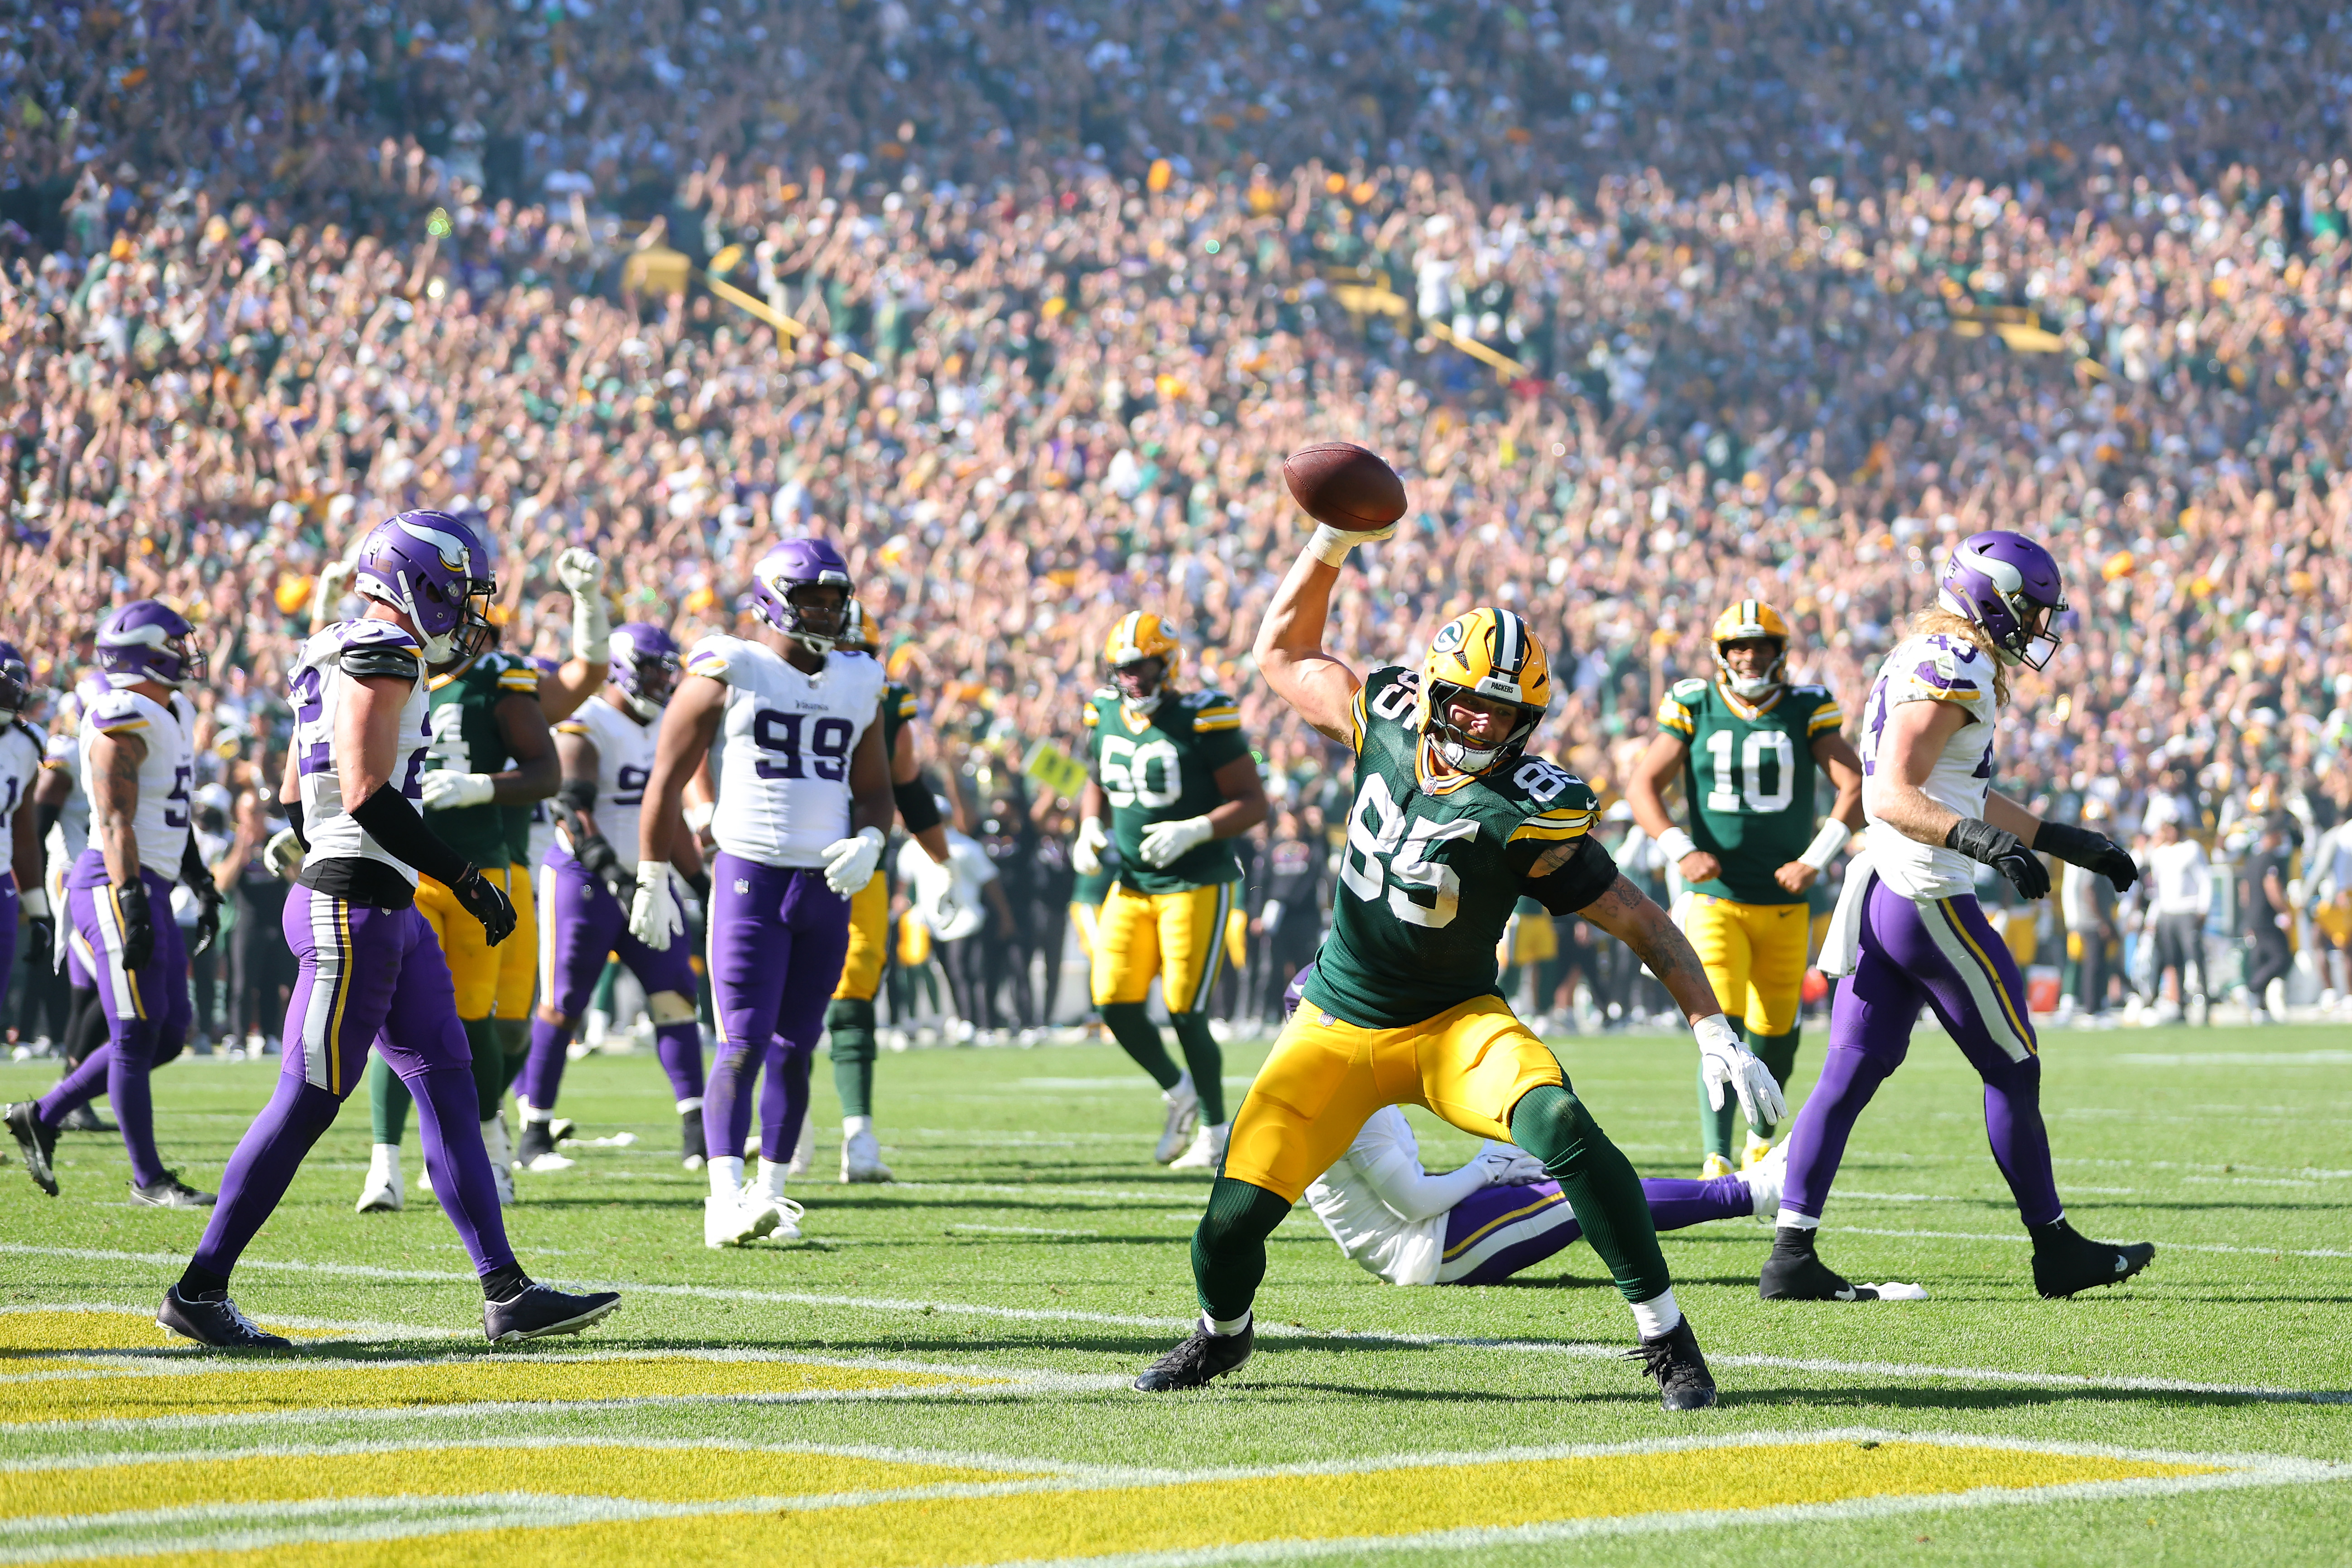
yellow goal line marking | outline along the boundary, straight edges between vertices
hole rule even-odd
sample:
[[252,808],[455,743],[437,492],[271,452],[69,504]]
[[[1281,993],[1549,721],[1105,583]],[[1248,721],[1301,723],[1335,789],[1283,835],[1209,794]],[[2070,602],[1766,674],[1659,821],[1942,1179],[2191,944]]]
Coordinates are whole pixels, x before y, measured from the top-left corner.
[[[1709,1353],[1709,1364],[1843,1375],[2000,1384],[2018,1386],[2192,1394],[2268,1402],[2352,1404],[2352,1391],[2299,1390],[2136,1375],[2104,1375],[1738,1353]],[[601,1281],[602,1287],[641,1295],[981,1318],[1001,1322],[1069,1323],[1182,1333],[1194,1319],[887,1297],[635,1281]],[[1596,1360],[1619,1360],[1622,1345],[1505,1337],[1310,1328],[1262,1320],[1255,1325],[1260,1339],[1394,1345],[1404,1348],[1497,1350]],[[474,1283],[473,1276],[304,1260],[247,1259],[241,1269],[436,1284]],[[23,1254],[184,1267],[184,1260],[171,1254],[57,1248],[0,1243],[0,1255]]]

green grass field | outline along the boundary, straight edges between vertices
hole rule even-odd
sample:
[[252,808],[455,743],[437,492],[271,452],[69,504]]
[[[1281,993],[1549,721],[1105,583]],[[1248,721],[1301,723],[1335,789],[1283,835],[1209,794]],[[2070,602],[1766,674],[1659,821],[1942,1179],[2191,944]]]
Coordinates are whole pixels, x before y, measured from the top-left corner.
[[[527,1268],[558,1282],[616,1281],[624,1311],[584,1338],[488,1352],[466,1258],[429,1199],[394,1216],[352,1214],[368,1135],[364,1104],[347,1109],[246,1260],[235,1293],[254,1317],[307,1331],[299,1354],[260,1363],[169,1348],[147,1319],[204,1217],[127,1207],[119,1142],[72,1135],[60,1146],[60,1199],[1,1168],[0,1563],[148,1555],[199,1562],[709,1563],[720,1552],[779,1563],[1209,1563],[1324,1558],[1388,1563],[2352,1563],[2352,1052],[2340,1028],[2048,1033],[2046,1106],[2071,1216],[2090,1235],[2158,1242],[2155,1265],[2130,1286],[2059,1303],[2033,1297],[2021,1231],[1985,1146],[1977,1082],[1932,1030],[1861,1124],[1823,1233],[1823,1256],[1853,1277],[1923,1281],[1927,1303],[1766,1305],[1753,1291],[1769,1230],[1740,1220],[1667,1236],[1678,1291],[1723,1385],[1719,1409],[1669,1418],[1629,1362],[1630,1316],[1582,1246],[1507,1287],[1398,1291],[1347,1263],[1303,1207],[1275,1237],[1255,1361],[1206,1394],[1145,1399],[1122,1386],[1193,1310],[1185,1243],[1207,1183],[1150,1164],[1158,1097],[1112,1048],[916,1052],[882,1061],[877,1107],[894,1186],[805,1186],[806,1244],[712,1253],[699,1244],[700,1176],[679,1169],[663,1079],[650,1055],[575,1063],[563,1106],[588,1136],[634,1130],[635,1146],[575,1149],[576,1169],[528,1176],[508,1222]],[[1662,1036],[1558,1043],[1579,1090],[1645,1174],[1690,1174],[1696,1163],[1689,1040]],[[164,1157],[210,1186],[277,1065],[195,1061],[157,1078]],[[1413,1112],[1431,1164],[1466,1157],[1473,1141]],[[819,1171],[836,1159],[837,1115],[819,1062]],[[0,1066],[0,1096],[37,1092],[51,1066]],[[1229,1051],[1236,1094],[1264,1042]]]

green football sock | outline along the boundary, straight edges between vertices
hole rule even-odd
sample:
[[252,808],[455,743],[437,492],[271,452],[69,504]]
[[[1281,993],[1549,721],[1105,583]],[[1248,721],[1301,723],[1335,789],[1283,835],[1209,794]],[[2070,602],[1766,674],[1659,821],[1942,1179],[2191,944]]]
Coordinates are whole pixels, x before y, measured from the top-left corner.
[[1289,1212],[1292,1203],[1269,1190],[1220,1175],[1213,1183],[1205,1212],[1192,1243],[1192,1258],[1199,1302],[1208,1317],[1232,1321],[1249,1310],[1266,1267],[1265,1240]]
[[1105,1025],[1126,1051],[1165,1091],[1175,1087],[1182,1073],[1166,1051],[1158,1029],[1150,1020],[1146,1003],[1108,1003],[1099,1009]]
[[[1751,1051],[1762,1061],[1785,1095],[1793,1069],[1802,1030],[1801,1023],[1785,1034],[1768,1036],[1743,1030],[1744,1038]],[[1769,1140],[1775,1134],[1776,1124],[1749,1124],[1756,1137]]]
[[1210,1029],[1208,1015],[1198,1010],[1171,1015],[1171,1025],[1200,1101],[1201,1124],[1213,1127],[1226,1121],[1222,1085],[1222,1051]]
[[470,1049],[479,1118],[486,1122],[498,1114],[505,1085],[504,1057],[493,1019],[461,1020]]
[[373,1137],[374,1144],[397,1145],[402,1142],[412,1101],[409,1090],[380,1053],[372,1055],[368,1078]]
[[875,1004],[870,999],[841,998],[830,1003],[825,1020],[834,1076],[843,1116],[870,1116],[874,1067],[877,1054]]
[[622,967],[616,962],[608,961],[601,971],[593,988],[587,1006],[589,1010],[603,1012],[609,1017],[612,1010],[614,988]]
[[1545,1084],[1528,1091],[1514,1107],[1508,1123],[1514,1143],[1540,1160],[1568,1198],[1587,1240],[1610,1270],[1620,1292],[1628,1302],[1648,1301],[1664,1293],[1672,1285],[1640,1179],[1627,1158],[1611,1141],[1568,1087]]
[[[1711,1103],[1711,1092],[1702,1061],[1698,1072],[1697,1084],[1698,1104],[1706,1153],[1722,1156],[1736,1166],[1738,1159],[1733,1140],[1741,1117],[1737,1097],[1726,1089],[1724,1104],[1718,1109]],[[1730,1017],[1727,1021],[1736,1030],[1745,1032],[1744,1019]]]
[[493,1022],[500,1056],[501,1079],[499,1094],[501,1100],[527,1063],[530,1039],[530,1021],[529,1018],[517,1019],[497,1018]]

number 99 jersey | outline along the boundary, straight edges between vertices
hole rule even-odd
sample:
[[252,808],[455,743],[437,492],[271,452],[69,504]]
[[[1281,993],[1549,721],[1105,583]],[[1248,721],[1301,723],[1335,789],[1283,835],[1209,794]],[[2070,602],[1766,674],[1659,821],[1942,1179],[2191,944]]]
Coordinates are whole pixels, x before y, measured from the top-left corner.
[[[1330,927],[1305,991],[1306,1002],[1350,1024],[1371,1029],[1405,1028],[1479,996],[1497,995],[1496,946],[1523,893],[1557,915],[1588,906],[1615,882],[1615,864],[1591,834],[1599,801],[1584,781],[1546,759],[1528,757],[1485,775],[1461,775],[1424,783],[1415,709],[1420,676],[1392,666],[1371,673],[1360,691],[1354,712],[1358,768]],[[1529,875],[1539,856],[1564,844],[1574,852],[1538,879]]]
[[1752,706],[1712,681],[1692,677],[1671,687],[1655,716],[1660,727],[1687,743],[1682,779],[1693,840],[1700,850],[1717,857],[1723,868],[1718,878],[1692,885],[1695,893],[1747,905],[1803,904],[1807,896],[1787,893],[1774,879],[1776,870],[1804,854],[1816,828],[1816,766],[1812,752],[1814,737],[1839,729],[1843,718],[1835,698],[1821,685],[1784,685],[1761,706]]
[[861,736],[877,718],[886,676],[881,664],[862,653],[829,652],[823,671],[807,675],[762,645],[719,634],[703,639],[688,653],[684,674],[717,679],[728,687],[717,762],[720,781],[712,831],[719,848],[739,857],[778,867],[815,867],[824,863],[823,849],[850,833],[849,758]]
[[1224,799],[1213,775],[1230,762],[1250,756],[1235,700],[1223,691],[1168,692],[1150,716],[1129,708],[1115,687],[1096,691],[1082,715],[1093,771],[1111,806],[1111,832],[1119,854],[1118,881],[1139,893],[1161,894],[1232,882],[1242,875],[1232,840],[1212,838],[1164,867],[1149,866],[1139,852],[1144,831],[1155,822],[1188,820],[1213,810]]

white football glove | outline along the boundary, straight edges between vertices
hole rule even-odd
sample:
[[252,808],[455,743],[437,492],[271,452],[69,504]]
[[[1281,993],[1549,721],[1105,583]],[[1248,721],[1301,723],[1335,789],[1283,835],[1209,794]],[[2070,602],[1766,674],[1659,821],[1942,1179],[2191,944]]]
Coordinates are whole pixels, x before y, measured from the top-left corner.
[[1709,1091],[1711,1106],[1718,1111],[1724,1107],[1727,1088],[1735,1095],[1751,1125],[1770,1124],[1786,1116],[1785,1098],[1767,1066],[1744,1045],[1723,1014],[1701,1019],[1693,1027],[1702,1057],[1702,1081]]
[[654,951],[666,951],[684,931],[684,915],[671,885],[670,863],[645,861],[636,866],[636,883],[631,904],[628,924],[629,933]]
[[1213,836],[1213,829],[1206,814],[1190,819],[1153,823],[1145,829],[1139,846],[1139,856],[1149,865],[1160,868],[1169,865]]
[[572,656],[593,664],[604,664],[609,657],[610,618],[603,591],[605,569],[601,558],[585,549],[572,547],[560,553],[556,564],[556,576],[572,601]]
[[489,774],[434,771],[424,775],[422,788],[424,810],[433,811],[489,804],[493,800],[495,782]]
[[1101,852],[1109,846],[1111,841],[1099,818],[1089,817],[1082,820],[1072,851],[1072,867],[1081,875],[1092,876],[1099,873],[1101,867]]
[[304,854],[302,842],[289,826],[273,834],[264,846],[262,855],[264,864],[272,873],[283,879],[289,879],[299,869]]
[[834,841],[824,848],[824,875],[828,887],[842,896],[853,895],[863,890],[875,874],[885,847],[885,840],[880,831],[870,826],[849,837]]
[[1306,549],[1318,559],[1336,568],[1344,566],[1350,552],[1358,546],[1387,539],[1394,534],[1397,525],[1391,524],[1379,528],[1360,531],[1340,529],[1319,522]]
[[354,564],[345,560],[334,560],[323,566],[316,577],[310,610],[310,623],[314,629],[327,625],[336,604],[345,596],[354,574]]

